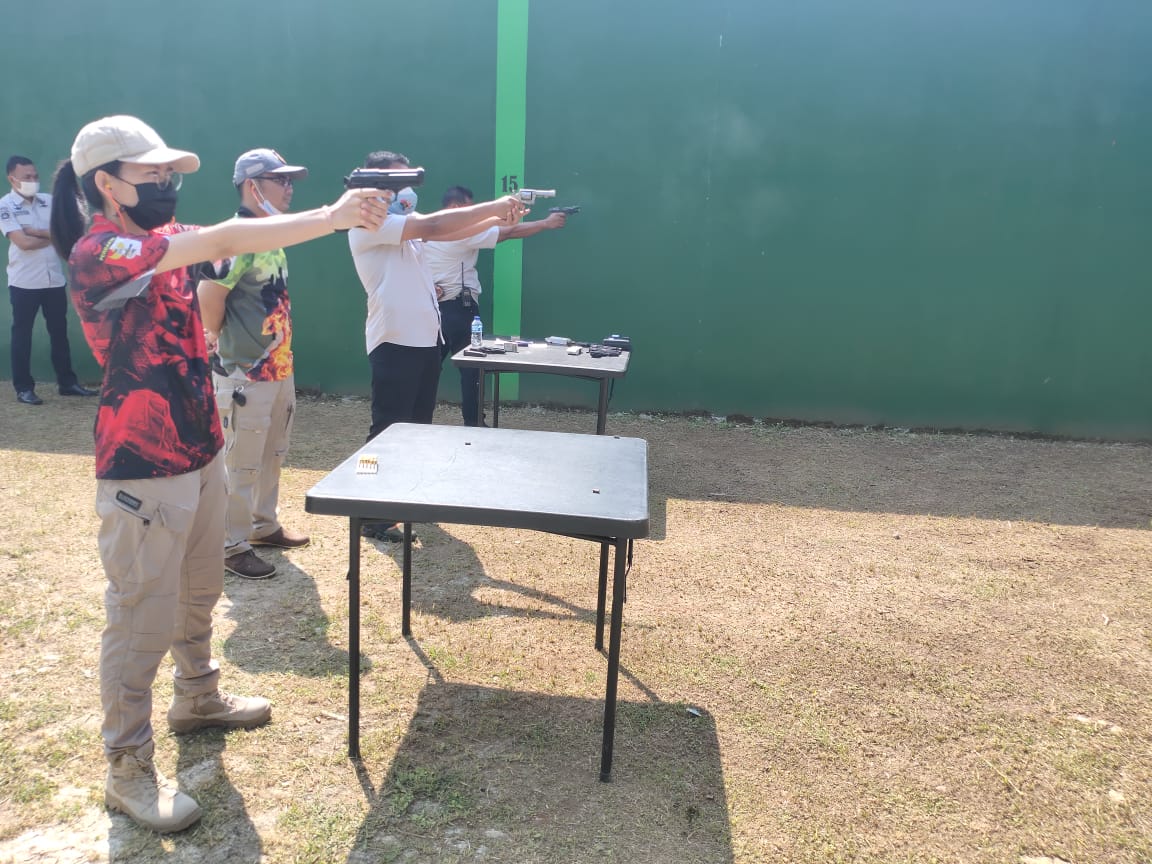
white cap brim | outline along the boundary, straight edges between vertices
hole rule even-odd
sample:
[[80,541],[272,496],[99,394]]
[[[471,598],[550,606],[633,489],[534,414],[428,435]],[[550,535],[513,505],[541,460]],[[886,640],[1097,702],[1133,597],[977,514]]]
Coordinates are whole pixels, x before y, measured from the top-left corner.
[[308,168],[301,166],[283,165],[274,169],[267,170],[261,173],[268,175],[287,175],[296,178],[306,178],[308,175]]

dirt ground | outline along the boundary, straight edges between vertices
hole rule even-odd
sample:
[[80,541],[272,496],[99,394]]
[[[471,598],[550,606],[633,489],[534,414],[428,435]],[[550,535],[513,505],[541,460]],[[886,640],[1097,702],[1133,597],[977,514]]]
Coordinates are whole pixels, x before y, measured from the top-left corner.
[[[254,732],[171,737],[163,719],[172,688],[166,663],[156,686],[157,760],[206,810],[200,825],[160,839],[103,810],[97,677],[103,577],[97,553],[91,449],[92,401],[49,397],[39,409],[6,402],[0,412],[0,477],[6,505],[0,516],[0,862],[722,862],[1152,862],[1152,446],[722,423],[708,419],[611,415],[608,432],[649,441],[651,537],[638,543],[628,585],[613,782],[597,782],[605,659],[593,646],[597,549],[587,542],[526,532],[455,525],[420,525],[415,561],[412,640],[400,636],[398,549],[364,541],[362,765],[347,760],[347,523],[303,513],[304,493],[362,442],[369,408],[359,399],[302,398],[282,494],[282,519],[314,537],[309,549],[270,555],[281,572],[265,583],[226,579],[214,640],[228,689],[272,698],[274,722]],[[502,426],[590,433],[593,415],[521,407],[501,412]],[[436,422],[459,423],[455,407],[443,405]]]

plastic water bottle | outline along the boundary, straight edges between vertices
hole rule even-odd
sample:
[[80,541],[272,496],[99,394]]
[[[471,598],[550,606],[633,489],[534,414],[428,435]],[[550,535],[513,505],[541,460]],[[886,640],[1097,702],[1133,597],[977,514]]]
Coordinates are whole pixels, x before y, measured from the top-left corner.
[[478,315],[473,318],[471,325],[471,348],[479,348],[482,346],[483,330],[481,319]]

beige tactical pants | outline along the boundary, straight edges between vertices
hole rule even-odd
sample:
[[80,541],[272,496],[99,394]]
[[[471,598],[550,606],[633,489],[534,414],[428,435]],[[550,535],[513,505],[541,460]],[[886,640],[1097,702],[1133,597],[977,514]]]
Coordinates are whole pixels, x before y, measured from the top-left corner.
[[[275,382],[255,382],[213,374],[216,396],[225,438],[225,461],[227,470],[228,500],[226,523],[225,555],[230,556],[252,549],[248,539],[269,536],[281,527],[277,514],[280,474],[289,445],[295,406],[294,376]],[[238,403],[234,393],[241,393],[244,405]]]
[[211,657],[212,611],[223,589],[223,541],[226,492],[223,459],[219,454],[207,467],[179,476],[155,479],[98,481],[96,507],[100,520],[99,549],[107,580],[105,599],[107,621],[102,639],[100,663],[101,698],[104,717],[102,732],[106,753],[139,746],[152,739],[152,686],[164,654],[172,652],[176,692],[187,696],[215,691],[220,667]]

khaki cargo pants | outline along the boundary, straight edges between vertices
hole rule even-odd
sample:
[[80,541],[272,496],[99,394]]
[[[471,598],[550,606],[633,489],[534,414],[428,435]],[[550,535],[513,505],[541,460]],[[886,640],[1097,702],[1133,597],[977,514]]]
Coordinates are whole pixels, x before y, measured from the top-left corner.
[[[231,556],[252,549],[248,539],[266,537],[280,529],[277,511],[281,469],[289,446],[295,405],[294,375],[277,382],[256,382],[213,374],[216,397],[225,438],[225,462],[227,471],[228,499],[226,523],[225,556]],[[233,395],[242,393],[243,405]]]
[[212,611],[223,589],[223,542],[226,493],[223,457],[219,454],[207,467],[183,475],[154,479],[98,481],[96,507],[100,520],[99,549],[107,580],[105,599],[107,620],[101,644],[100,677],[105,753],[137,747],[152,739],[152,686],[165,653],[172,653],[176,693],[192,696],[216,690],[220,666],[211,658]]

